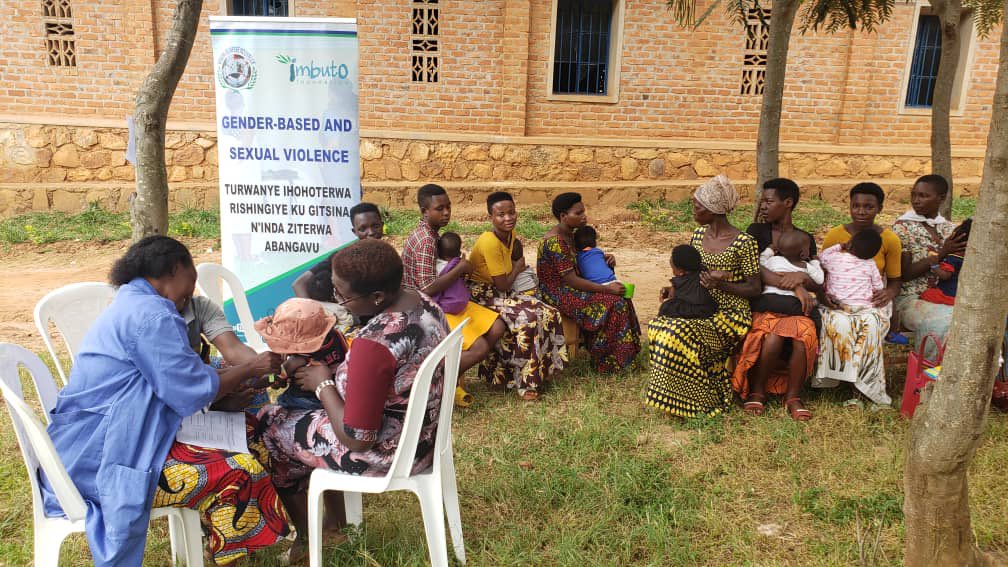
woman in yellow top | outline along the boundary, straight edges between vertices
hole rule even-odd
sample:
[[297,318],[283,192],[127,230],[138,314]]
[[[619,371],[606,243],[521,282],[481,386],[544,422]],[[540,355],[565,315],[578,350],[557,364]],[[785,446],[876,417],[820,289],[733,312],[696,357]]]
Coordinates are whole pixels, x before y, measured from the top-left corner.
[[[885,196],[881,187],[874,183],[866,182],[855,185],[850,191],[850,211],[852,222],[833,228],[824,239],[822,250],[850,241],[853,235],[863,230],[877,230],[882,238],[882,247],[874,259],[881,273],[887,280],[887,286],[873,295],[873,307],[856,309],[839,305],[830,297],[828,287],[822,295],[822,322],[818,367],[812,381],[814,387],[835,387],[840,382],[847,382],[878,405],[887,406],[892,402],[886,392],[882,347],[889,328],[893,299],[900,293],[902,245],[898,237],[890,230],[875,224],[875,218],[881,210]],[[860,399],[853,396],[844,405],[861,405]]]
[[498,312],[508,329],[493,351],[479,368],[479,375],[492,384],[514,386],[522,399],[530,401],[538,398],[545,382],[565,367],[567,357],[560,312],[531,295],[513,290],[514,282],[526,268],[524,257],[513,252],[522,245],[514,236],[517,214],[514,200],[508,192],[495,192],[487,198],[487,207],[493,230],[480,235],[472,249],[469,260],[472,266],[469,278],[472,301]]

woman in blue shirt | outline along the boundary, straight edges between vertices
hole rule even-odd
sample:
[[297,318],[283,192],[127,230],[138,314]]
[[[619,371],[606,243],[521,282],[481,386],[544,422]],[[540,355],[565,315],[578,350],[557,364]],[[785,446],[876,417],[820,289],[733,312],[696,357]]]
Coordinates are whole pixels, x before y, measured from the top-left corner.
[[[287,518],[266,471],[256,456],[190,446],[174,442],[182,419],[241,388],[244,380],[278,370],[279,357],[268,352],[220,373],[202,362],[190,346],[182,313],[192,299],[196,278],[192,257],[184,245],[165,236],[152,236],[135,243],[112,267],[110,282],[120,288],[114,301],[96,320],[82,342],[66,387],[60,393],[47,428],[68,472],[88,506],[85,528],[95,565],[140,566],[142,561],[151,506],[181,506],[202,510],[209,537],[209,552],[214,562],[225,563],[278,541],[288,532]],[[47,515],[62,514],[54,495],[43,482]]]

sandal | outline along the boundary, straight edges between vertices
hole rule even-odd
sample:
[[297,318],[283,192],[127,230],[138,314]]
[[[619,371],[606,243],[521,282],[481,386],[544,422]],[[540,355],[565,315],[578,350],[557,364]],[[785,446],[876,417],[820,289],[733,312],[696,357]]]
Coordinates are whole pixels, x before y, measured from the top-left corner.
[[474,401],[474,397],[463,389],[461,386],[457,386],[455,391],[454,400],[455,405],[459,407],[466,408],[470,407]]
[[847,400],[842,403],[842,407],[846,408],[857,409],[862,409],[864,406],[863,402],[859,399],[855,397]]
[[527,391],[520,393],[519,396],[520,399],[527,402],[536,401],[539,399],[539,393],[531,390],[527,390]]
[[764,413],[766,397],[764,394],[750,394],[749,396],[743,404],[743,411],[752,416],[760,416]]
[[[785,400],[785,405],[792,419],[796,421],[803,422],[808,421],[813,417],[812,412],[803,406],[801,398],[796,397]],[[800,405],[802,407],[795,407]]]

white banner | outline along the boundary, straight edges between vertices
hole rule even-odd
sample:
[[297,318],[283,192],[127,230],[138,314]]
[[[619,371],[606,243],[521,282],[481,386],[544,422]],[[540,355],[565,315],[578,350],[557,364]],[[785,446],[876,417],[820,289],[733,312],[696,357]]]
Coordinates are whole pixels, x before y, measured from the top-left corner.
[[[255,319],[270,314],[276,305],[292,295],[290,284],[297,276],[336,247],[352,238],[348,210],[360,200],[358,100],[358,45],[355,20],[342,19],[211,17],[210,26],[214,59],[220,190],[222,264],[237,274],[244,284]],[[238,321],[230,301],[224,308],[232,324]]]

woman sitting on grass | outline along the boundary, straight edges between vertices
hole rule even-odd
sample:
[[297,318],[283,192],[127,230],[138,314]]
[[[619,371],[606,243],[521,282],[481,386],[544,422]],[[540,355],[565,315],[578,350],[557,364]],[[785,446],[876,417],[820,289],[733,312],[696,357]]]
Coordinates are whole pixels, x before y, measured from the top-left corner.
[[[632,301],[623,297],[626,288],[619,282],[602,285],[586,280],[576,270],[576,251],[573,241],[574,230],[587,224],[586,210],[579,193],[562,193],[553,200],[552,211],[559,224],[546,232],[538,250],[537,272],[540,282],[540,295],[545,302],[557,308],[561,314],[573,320],[584,333],[584,341],[597,373],[608,373],[620,370],[630,365],[640,351],[640,328]],[[608,259],[614,267],[615,260],[609,255]]]
[[657,316],[648,326],[651,378],[646,394],[646,404],[684,418],[718,414],[726,410],[731,401],[731,389],[727,364],[739,341],[750,328],[751,316],[748,299],[757,296],[761,290],[756,239],[729,224],[727,216],[737,205],[739,197],[731,182],[722,174],[700,186],[693,195],[694,218],[701,226],[694,231],[690,243],[700,254],[704,270],[701,274],[701,281],[720,307],[713,317],[700,319]]

